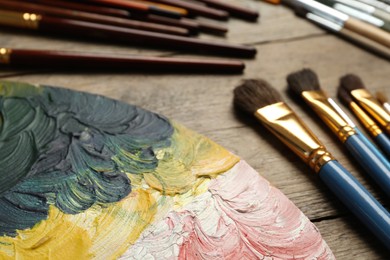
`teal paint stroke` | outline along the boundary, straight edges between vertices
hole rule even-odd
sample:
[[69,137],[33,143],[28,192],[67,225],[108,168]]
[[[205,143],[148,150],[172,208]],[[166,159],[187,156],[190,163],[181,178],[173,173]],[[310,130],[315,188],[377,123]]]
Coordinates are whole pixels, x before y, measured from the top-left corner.
[[154,152],[157,148],[168,147],[174,129],[166,118],[134,106],[100,96],[52,87],[36,87],[28,84],[0,82],[0,145],[0,235],[16,236],[17,230],[30,228],[40,221],[47,218],[49,205],[54,205],[65,213],[76,214],[84,211],[95,204],[117,203],[131,192],[131,185],[126,173],[137,174],[149,172],[157,167],[158,161]]

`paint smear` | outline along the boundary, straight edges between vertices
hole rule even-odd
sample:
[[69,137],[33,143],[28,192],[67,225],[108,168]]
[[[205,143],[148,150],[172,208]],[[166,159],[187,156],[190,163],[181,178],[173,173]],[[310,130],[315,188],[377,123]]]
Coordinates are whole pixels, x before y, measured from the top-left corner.
[[244,161],[240,161],[237,165],[227,172],[211,181],[206,192],[194,198],[192,202],[177,210],[170,212],[162,221],[152,224],[142,235],[135,245],[124,254],[120,259],[238,259],[300,259],[334,259],[333,254],[322,239],[318,230],[296,206],[277,189],[272,186],[248,165]]
[[164,117],[121,102],[90,94],[44,86],[39,87],[20,83],[0,82],[0,259],[115,259],[119,257],[126,259],[250,259],[258,258],[293,259],[333,259],[332,254],[316,228],[280,191],[270,185],[243,161],[212,141]]

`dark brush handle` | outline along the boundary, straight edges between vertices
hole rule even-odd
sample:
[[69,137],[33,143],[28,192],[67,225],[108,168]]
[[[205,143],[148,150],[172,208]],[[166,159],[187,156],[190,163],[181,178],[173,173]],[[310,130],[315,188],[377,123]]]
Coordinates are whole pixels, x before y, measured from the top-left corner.
[[127,18],[130,16],[130,12],[126,10],[119,9],[100,6],[94,6],[80,3],[76,2],[72,2],[60,0],[18,0],[21,2],[27,2],[39,4],[49,6],[51,6],[73,10],[77,10],[87,12],[100,14],[117,17]]
[[29,2],[38,3],[42,5],[58,7],[64,8],[70,10],[77,10],[91,13],[95,13],[109,16],[125,18],[134,20],[138,20],[161,24],[162,25],[166,25],[188,29],[191,33],[196,34],[199,30],[220,33],[225,33],[228,31],[227,27],[219,24],[211,23],[207,21],[197,21],[186,18],[177,19],[166,17],[150,14],[144,14],[130,13],[129,11],[125,10],[100,6],[94,6],[86,4],[73,2],[69,2],[58,0],[22,0]]
[[154,6],[150,6],[141,2],[136,2],[125,0],[83,0],[82,2],[93,5],[98,5],[105,6],[113,8],[117,8],[122,9],[129,10],[142,13],[147,13],[174,18],[179,18],[183,15],[179,13],[174,11],[164,9]]
[[39,23],[39,30],[45,32],[60,35],[64,35],[76,37],[84,37],[106,39],[116,42],[121,42],[158,47],[172,48],[175,50],[189,50],[193,52],[207,52],[211,54],[216,54],[230,56],[235,56],[251,58],[256,55],[256,49],[252,47],[231,44],[220,42],[213,42],[197,39],[185,37],[157,33],[125,28],[114,26],[98,24],[88,22],[44,16]]
[[231,15],[240,18],[251,21],[255,20],[259,17],[259,13],[257,11],[248,9],[246,8],[221,1],[217,0],[195,0],[204,3],[208,6],[218,9],[226,11]]
[[187,59],[163,57],[151,57],[131,55],[114,55],[98,53],[71,52],[65,51],[29,50],[22,50],[14,49],[10,51],[9,61],[9,65],[14,67],[33,68],[48,68],[52,69],[61,68],[69,68],[81,70],[88,70],[99,69],[114,70],[118,69],[131,72],[133,71],[182,72],[190,72],[194,73],[198,72],[207,73],[242,73],[245,66],[241,61],[233,61],[209,59]]
[[214,19],[221,20],[226,20],[230,17],[229,16],[227,12],[208,7],[200,4],[195,4],[190,2],[178,0],[155,0],[153,1],[168,5],[175,6],[186,9],[191,14],[202,16]]
[[185,36],[190,34],[189,33],[188,29],[152,23],[131,20],[123,18],[115,17],[99,14],[63,8],[39,4],[21,2],[5,0],[0,0],[0,6],[5,9],[19,11],[34,13],[39,13],[43,15],[51,15],[57,17],[61,17],[65,18],[81,20],[96,23],[105,24],[128,28],[172,34]]

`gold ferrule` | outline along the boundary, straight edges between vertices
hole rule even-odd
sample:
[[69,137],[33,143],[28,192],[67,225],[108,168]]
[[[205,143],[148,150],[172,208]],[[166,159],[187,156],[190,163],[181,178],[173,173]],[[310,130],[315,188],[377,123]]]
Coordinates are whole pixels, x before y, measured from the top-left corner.
[[325,93],[319,89],[315,91],[305,91],[301,94],[305,100],[312,108],[328,126],[338,137],[343,143],[352,135],[357,134],[353,127],[350,126],[339,114],[333,107],[329,102],[327,97]]
[[352,91],[351,92],[352,96],[356,99],[360,106],[378,122],[389,135],[390,133],[390,116],[378,101],[365,89],[357,89]]
[[16,12],[12,11],[0,10],[0,25],[21,28],[26,29],[24,28],[33,29],[38,29],[39,27],[39,23],[42,17],[40,15],[32,13],[28,13]]
[[382,133],[382,131],[376,123],[365,113],[363,109],[362,110],[356,102],[351,102],[350,105],[350,107],[353,112],[366,129],[370,134],[371,136],[375,137]]
[[12,50],[10,49],[4,48],[0,48],[0,64],[9,64],[10,62],[10,58]]
[[324,164],[334,159],[330,153],[326,151],[326,149],[319,140],[291,109],[283,102],[279,102],[262,108],[256,111],[255,116],[274,134],[316,172],[318,172]]

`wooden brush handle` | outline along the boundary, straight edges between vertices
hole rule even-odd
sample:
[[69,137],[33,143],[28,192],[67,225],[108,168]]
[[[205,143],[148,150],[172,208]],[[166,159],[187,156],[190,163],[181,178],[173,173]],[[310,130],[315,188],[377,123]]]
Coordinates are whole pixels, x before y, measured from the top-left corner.
[[100,6],[96,6],[80,3],[72,2],[68,2],[60,0],[19,0],[25,2],[31,2],[41,4],[41,5],[59,7],[69,10],[77,10],[86,12],[99,14],[136,20],[146,21],[151,23],[155,23],[159,24],[188,29],[191,33],[196,34],[199,30],[216,33],[226,33],[228,30],[226,26],[201,20],[197,21],[186,18],[177,19],[166,17],[150,14],[143,15],[129,12],[125,10],[119,9]]
[[226,11],[233,16],[248,20],[255,20],[259,17],[259,13],[256,11],[245,8],[218,0],[195,0],[204,3],[208,6],[218,9]]
[[69,68],[86,70],[103,69],[112,71],[117,69],[130,72],[135,71],[149,71],[190,72],[194,73],[198,72],[207,73],[242,73],[245,66],[241,61],[235,61],[211,59],[187,59],[164,57],[152,57],[144,56],[95,53],[61,51],[41,50],[6,49],[2,48],[3,52],[7,54],[7,58],[1,59],[1,51],[0,54],[0,64],[4,63],[16,68],[20,67],[25,68],[45,68],[54,69]]
[[46,15],[52,15],[57,17],[61,17],[75,19],[97,23],[104,24],[108,24],[128,28],[165,33],[185,36],[190,34],[189,33],[188,29],[158,24],[132,20],[116,17],[87,12],[82,11],[72,10],[50,6],[20,2],[5,0],[0,0],[0,6],[5,9],[18,11],[38,13]]
[[153,1],[169,5],[175,6],[186,9],[188,10],[190,14],[198,15],[211,18],[214,19],[223,20],[227,20],[229,16],[227,12],[208,7],[200,4],[195,4],[189,1],[173,0],[155,0]]
[[227,56],[235,56],[251,58],[256,55],[256,48],[242,45],[232,44],[221,42],[214,42],[198,39],[186,37],[143,31],[108,25],[97,24],[88,22],[66,19],[44,16],[43,15],[39,23],[39,30],[52,34],[76,37],[87,37],[96,39],[104,39],[116,42],[130,43],[145,46],[145,45],[157,47],[187,50],[194,52],[207,52],[211,54],[217,54]]
[[105,7],[101,6],[94,6],[80,3],[76,2],[72,2],[59,0],[20,0],[18,1],[24,2],[28,2],[35,3],[48,6],[51,6],[73,10],[77,10],[87,12],[100,14],[117,17],[128,18],[129,18],[130,14],[130,12],[126,10],[114,8]]
[[150,14],[141,15],[143,14],[132,13],[126,10],[120,9],[101,6],[96,6],[78,2],[70,2],[59,0],[21,0],[24,1],[38,3],[44,5],[64,8],[70,10],[77,10],[91,13],[95,13],[110,16],[125,18],[135,20],[140,20],[144,21],[178,27],[185,28],[189,30],[193,33],[199,31],[199,26],[197,22],[193,20],[190,20],[185,18],[177,19]]
[[371,39],[389,48],[390,48],[390,33],[371,25],[361,21],[354,18],[350,18],[344,23],[344,27],[359,34]]
[[160,8],[156,6],[150,6],[141,2],[136,2],[129,0],[84,0],[82,1],[93,5],[95,5],[96,4],[115,8],[126,9],[142,13],[147,13],[159,15],[169,17],[175,18],[179,18],[182,17],[182,14],[177,12],[172,11]]

